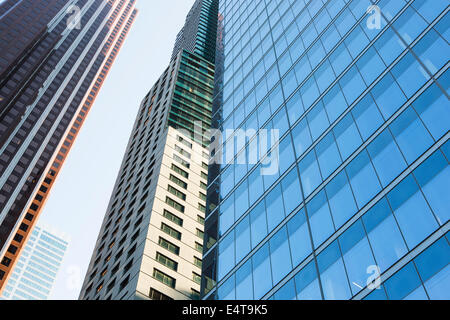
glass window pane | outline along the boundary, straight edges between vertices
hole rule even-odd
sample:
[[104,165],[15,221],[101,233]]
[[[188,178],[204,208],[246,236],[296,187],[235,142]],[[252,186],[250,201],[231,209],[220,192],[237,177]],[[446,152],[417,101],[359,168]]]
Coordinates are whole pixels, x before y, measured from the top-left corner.
[[299,170],[301,178],[304,193],[305,197],[309,196],[317,187],[322,181],[322,180],[314,151],[313,149],[305,158],[303,158],[299,164]]
[[330,26],[321,37],[321,40],[327,52],[327,53],[331,51],[340,39],[339,33],[337,32],[336,28],[332,23]]
[[264,190],[263,181],[262,177],[260,173],[260,167],[258,167],[250,174],[248,178],[249,190],[250,205],[251,205],[263,194]]
[[295,71],[293,68],[286,76],[282,81],[283,90],[286,96],[290,96],[298,86],[298,82],[296,76]]
[[312,68],[315,68],[325,55],[325,51],[320,41],[317,41],[307,52]]
[[420,286],[417,288],[405,297],[403,300],[429,300],[427,295],[423,286]]
[[356,67],[357,66],[353,66],[342,78],[339,82],[342,88],[344,94],[349,104],[353,103],[356,99],[363,91],[366,87],[363,80]]
[[282,193],[280,184],[278,184],[265,198],[267,213],[268,228],[269,232],[275,228],[285,217],[285,213],[283,204]]
[[347,104],[341,91],[338,86],[334,86],[323,98],[323,102],[331,123],[335,121],[345,110],[347,108]]
[[345,42],[349,51],[354,59],[358,56],[358,55],[364,48],[369,42],[368,38],[367,37],[363,31],[360,26],[356,26],[356,28],[345,38]]
[[283,174],[292,164],[295,160],[294,151],[292,145],[291,138],[288,134],[280,143],[278,147],[279,149],[279,168],[280,174]]
[[235,250],[234,231],[232,231],[219,243],[218,258],[219,263],[218,264],[218,279],[219,281],[234,267],[235,263]]
[[403,104],[406,100],[404,95],[390,73],[388,73],[381,80],[371,91],[374,98],[383,115],[386,120],[390,118]]
[[370,47],[368,51],[361,57],[357,63],[359,69],[366,83],[366,84],[370,85],[386,68],[382,60],[373,47]]
[[367,148],[382,184],[384,188],[401,173],[406,167],[406,163],[395,142],[389,130],[386,130],[381,133],[378,136]]
[[274,298],[276,300],[296,300],[296,293],[294,279],[291,279],[291,280],[275,293]]
[[278,129],[279,131],[279,135],[280,137],[284,135],[284,133],[288,130],[289,126],[289,125],[286,113],[284,106],[274,117],[272,121],[273,121],[273,129]]
[[251,249],[250,232],[250,217],[246,216],[235,228],[236,240],[236,263],[238,263],[249,253]]
[[418,275],[414,268],[413,263],[409,263],[384,283],[388,296],[390,300],[402,300],[417,288],[422,285]]
[[440,271],[435,275],[424,283],[426,289],[431,300],[448,300],[450,296],[448,289],[450,285],[450,265],[448,265]]
[[270,103],[269,99],[265,99],[258,108],[258,120],[261,127],[267,120],[268,120],[271,115],[270,107]]
[[284,75],[292,65],[291,57],[290,56],[289,51],[286,52],[281,56],[279,60],[277,61],[281,76],[282,75]]
[[270,240],[271,264],[272,269],[273,281],[276,284],[288,274],[292,269],[292,264],[291,260],[290,251],[287,232],[286,227],[282,227]]
[[408,163],[409,164],[413,163],[417,158],[430,147],[434,141],[412,108],[408,108],[391,124],[390,128],[400,148]]
[[450,202],[447,200],[450,199],[450,169],[447,161],[442,154],[438,151],[431,156],[414,171],[414,175],[418,181],[427,200],[441,225],[445,224],[450,218]]
[[450,283],[450,247],[445,237],[443,237],[435,243],[419,256],[415,260],[416,265],[422,280],[429,295],[432,300],[448,300],[450,295],[448,290]]
[[302,200],[300,186],[299,178],[297,173],[297,169],[298,168],[294,167],[283,180],[281,183],[283,192],[283,197],[286,213],[288,215],[300,204]]
[[330,181],[326,187],[326,192],[328,197],[332,215],[337,229],[338,229],[356,213],[357,209],[355,201],[349,184],[347,178],[345,171],[343,171]]
[[[435,25],[435,29],[442,35],[444,39],[449,39],[450,37],[450,28],[448,28],[450,19],[450,15],[446,15]],[[446,5],[445,2],[444,5]]]
[[222,173],[221,180],[221,194],[222,198],[225,198],[226,196],[231,190],[234,186],[234,169],[233,165],[231,165]]
[[370,271],[369,267],[376,265],[367,239],[365,233],[361,220],[359,220],[339,237],[339,241],[343,255],[345,265],[349,279],[350,285],[353,295],[357,294],[360,291],[366,286],[370,275]]
[[268,243],[267,243],[262,247],[252,256],[253,276],[254,297],[257,300],[261,299],[263,295],[269,291],[272,287],[272,274],[270,266],[269,254],[269,250]]
[[307,117],[313,140],[313,141],[317,139],[326,129],[329,125],[329,122],[322,102],[320,102],[308,113]]
[[310,235],[309,232],[305,214],[303,209],[294,215],[288,223],[287,226],[289,237],[289,241],[291,249],[291,253],[294,267],[301,263],[312,251]]
[[235,194],[235,219],[238,220],[244,213],[248,208],[249,207],[248,198],[248,189],[247,182],[246,180],[236,189]]
[[294,128],[291,133],[294,141],[294,145],[297,157],[297,158],[301,156],[307,149],[311,145],[312,141],[308,126],[305,118],[298,124]]
[[366,151],[363,151],[347,166],[346,171],[349,177],[351,186],[355,196],[358,205],[360,209],[371,199],[378,193],[381,188],[379,182],[372,165],[370,161]]
[[434,84],[426,90],[413,104],[414,107],[430,132],[435,139],[436,140],[440,139],[443,135],[447,133],[450,128],[450,109],[448,106],[448,100],[439,88]]
[[392,214],[388,204],[385,198],[383,198],[362,217],[374,255],[381,272],[384,272],[408,252],[408,250],[395,220]]
[[418,35],[426,28],[427,24],[424,19],[419,16],[415,10],[410,7],[408,7],[402,14],[394,23],[395,28],[397,29],[399,33],[405,41],[410,45]]
[[384,122],[382,117],[375,104],[370,96],[366,96],[356,105],[352,111],[354,118],[362,137],[364,141],[368,139],[382,124]]
[[234,273],[230,278],[226,280],[224,284],[218,288],[217,292],[217,296],[219,300],[235,300],[235,280]]
[[328,204],[325,193],[323,190],[313,198],[307,205],[307,210],[310,221],[311,226],[311,230],[313,238],[314,244],[316,248],[328,238],[335,231]]
[[222,235],[229,229],[234,222],[234,194],[232,194],[228,199],[224,201],[220,207],[219,228],[219,234]]
[[387,297],[383,286],[382,286],[378,289],[373,290],[370,294],[363,298],[363,300],[387,300]]
[[390,65],[404,50],[405,48],[401,41],[395,33],[390,27],[375,43],[375,46],[380,54],[386,65]]
[[318,160],[322,175],[325,179],[341,164],[341,160],[340,156],[333,134],[329,133],[320,141],[316,147],[316,152]]
[[343,160],[345,160],[362,144],[362,140],[355,123],[351,114],[349,113],[337,124],[333,130]]
[[265,238],[268,233],[267,226],[267,220],[266,215],[265,204],[263,200],[250,212],[251,230],[251,238],[252,248],[254,248],[261,242],[263,238]]
[[296,274],[295,279],[296,288],[297,292],[297,300],[322,300],[319,284],[317,277],[316,266],[313,260],[309,264]]
[[449,49],[448,45],[432,28],[414,47],[413,49],[424,62],[425,65],[432,74],[436,74],[448,61],[448,57]]
[[281,172],[279,172],[280,166],[279,149],[277,150],[276,148],[269,151],[264,159],[262,159],[262,163],[260,172],[263,176],[264,186],[267,191],[279,177]]
[[416,0],[412,5],[429,23],[433,22],[433,21],[447,6],[448,5],[444,2],[429,0]]
[[322,93],[325,91],[335,78],[335,76],[330,64],[327,59],[324,62],[315,73],[316,80],[319,87],[320,93]]
[[344,43],[343,43],[331,54],[330,59],[329,59],[332,65],[334,70],[337,75],[341,74],[350,63],[351,63],[352,59]]
[[437,222],[419,190],[418,186],[411,174],[394,189],[388,194],[388,199],[393,210],[405,239],[409,248],[413,248],[433,232],[438,226]]
[[[300,60],[298,61],[294,67],[294,68],[298,82],[298,83],[302,83],[303,81],[311,71],[311,67],[308,59],[306,55]],[[299,94],[301,95],[301,93],[299,90]],[[287,96],[286,93],[285,91],[285,95]],[[305,105],[305,109],[307,109]]]
[[420,65],[417,60],[413,57],[411,53],[407,53],[396,65],[392,70],[392,73],[400,85],[407,97],[410,98],[430,77],[424,69]]
[[288,114],[290,124],[292,125],[301,117],[304,112],[304,110],[300,95],[300,93],[298,90],[286,104],[286,106]]
[[241,300],[253,300],[253,276],[252,271],[251,258],[241,267],[236,272],[236,299]]
[[335,241],[317,256],[317,261],[321,279],[323,290],[325,300],[342,300],[349,299],[352,295],[348,284],[347,277],[337,241]]

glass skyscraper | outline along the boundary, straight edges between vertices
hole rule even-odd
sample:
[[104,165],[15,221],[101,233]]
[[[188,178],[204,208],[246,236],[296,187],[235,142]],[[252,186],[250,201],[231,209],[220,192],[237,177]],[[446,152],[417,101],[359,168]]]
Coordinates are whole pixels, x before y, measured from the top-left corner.
[[67,236],[61,234],[46,226],[39,225],[34,228],[26,245],[20,256],[4,289],[0,299],[11,300],[45,300],[49,298],[50,294],[63,260],[65,252],[69,244]]
[[175,59],[181,49],[184,49],[199,55],[212,63],[215,59],[216,47],[217,23],[218,1],[216,0],[196,0],[193,5],[186,18],[185,24],[178,34],[177,36],[172,55],[172,59]]
[[[242,129],[246,133],[245,144],[231,149],[226,156],[235,160],[210,166],[205,234],[202,287],[202,299],[450,299],[450,238],[448,233],[450,212],[450,162],[449,45],[450,33],[449,4],[448,0],[328,0],[220,0],[213,124],[237,133]],[[238,160],[252,153],[252,141],[259,138],[260,129],[276,130],[280,137],[261,158],[279,155],[275,174],[262,174],[261,169],[269,165],[263,159],[255,164]]]
[[122,46],[136,16],[135,0],[113,0],[109,1],[69,0],[39,1],[31,0],[0,0],[0,230],[0,293],[40,214],[53,185],[74,142]]

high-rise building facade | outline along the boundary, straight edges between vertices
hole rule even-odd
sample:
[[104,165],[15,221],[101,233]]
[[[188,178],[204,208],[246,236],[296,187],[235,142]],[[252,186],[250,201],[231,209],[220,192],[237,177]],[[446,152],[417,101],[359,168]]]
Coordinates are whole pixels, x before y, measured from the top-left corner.
[[46,300],[50,297],[57,275],[60,270],[65,253],[69,244],[69,240],[67,236],[46,226],[38,224],[33,230],[22,252],[4,289],[0,299],[11,300]]
[[187,16],[185,24],[177,36],[172,55],[172,60],[175,59],[181,49],[184,49],[200,56],[211,62],[215,61],[216,47],[217,25],[218,0],[196,0],[193,6]]
[[0,2],[0,112],[0,291],[5,283],[34,225],[57,175],[113,63],[136,16],[135,0],[94,1],[90,0],[19,1],[7,0]]
[[[245,130],[247,144],[231,151],[236,160],[253,152],[251,141],[261,138],[262,128],[280,135],[269,152],[260,154],[261,161],[224,161],[211,167],[208,189],[208,209],[205,222],[205,242],[214,245],[205,248],[203,262],[202,299],[450,299],[450,238],[448,233],[450,212],[450,150],[449,57],[449,3],[445,0],[276,0],[220,0],[216,71],[216,91],[213,112],[213,125],[219,124],[222,130]],[[277,169],[274,174],[263,169],[272,164],[265,160],[275,161]]]
[[201,20],[192,11],[187,19],[183,37],[190,40],[177,41],[169,66],[142,101],[124,158],[92,257],[80,295],[80,299],[100,299],[127,300],[132,299],[175,300],[199,299],[200,288],[207,186],[208,178],[208,141],[203,139],[210,127],[214,82],[214,56],[210,56],[210,47],[214,47],[216,28],[210,28],[204,39],[214,39],[205,44],[198,40],[205,33],[202,20],[217,19],[217,1],[197,0],[193,8],[201,8]]

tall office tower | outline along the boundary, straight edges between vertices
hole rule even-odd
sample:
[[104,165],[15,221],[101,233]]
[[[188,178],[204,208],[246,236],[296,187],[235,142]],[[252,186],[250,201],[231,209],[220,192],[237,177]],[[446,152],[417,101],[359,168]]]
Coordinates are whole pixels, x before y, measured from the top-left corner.
[[216,50],[217,22],[218,4],[218,0],[196,0],[187,17],[184,26],[178,34],[177,36],[172,55],[172,60],[175,59],[181,49],[183,49],[196,54],[213,63],[215,58]]
[[[218,207],[206,214],[205,240],[215,244],[205,252],[203,262],[202,299],[450,299],[450,249],[449,245],[450,187],[450,159],[449,48],[450,32],[448,0],[382,0],[378,1],[358,0],[220,0],[219,9],[220,18],[216,84],[223,83],[214,105],[213,119],[219,118],[223,129],[245,129],[249,139],[265,140],[260,135],[248,129],[277,129],[280,138],[263,162],[240,164],[230,161],[210,172],[208,202]],[[237,157],[253,152],[249,145],[234,150]],[[274,174],[267,169],[273,162],[278,166]]]
[[[80,295],[80,299],[121,299],[183,300],[199,298],[200,288],[206,191],[208,172],[208,140],[204,140],[205,132],[210,128],[214,78],[214,64],[208,60],[208,51],[212,44],[202,45],[195,40],[199,37],[194,36],[191,43],[177,44],[174,50],[176,54],[169,66],[144,99],[140,107],[127,149],[92,257]],[[198,22],[187,18],[185,30],[189,28],[203,34],[202,28],[190,25]],[[206,3],[217,5],[217,1],[196,1],[195,6],[204,7]],[[209,10],[210,19],[217,18],[217,11]],[[206,39],[215,39],[215,35],[208,35]]]
[[69,240],[67,236],[47,226],[38,224],[33,230],[6,285],[0,298],[6,300],[48,300],[57,275],[59,271],[67,248],[69,244]]
[[39,1],[25,0],[19,1],[5,0],[0,5],[0,199],[0,291],[6,281],[28,236],[32,230],[53,183],[118,52],[136,15],[135,0],[99,1],[80,0],[76,1]]

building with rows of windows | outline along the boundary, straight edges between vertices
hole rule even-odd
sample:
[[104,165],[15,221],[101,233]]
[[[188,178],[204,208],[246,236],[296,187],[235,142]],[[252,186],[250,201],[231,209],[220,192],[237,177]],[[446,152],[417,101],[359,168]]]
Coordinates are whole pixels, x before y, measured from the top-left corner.
[[[450,299],[450,271],[449,221],[450,213],[450,133],[449,75],[450,41],[449,2],[442,0],[220,0],[213,123],[223,130],[246,131],[246,143],[232,150],[231,160],[210,166],[204,242],[213,244],[205,248],[203,262],[202,299]],[[279,138],[257,163],[237,161],[252,152],[252,141],[259,139],[263,129],[276,130]],[[270,163],[264,160],[277,161],[277,170],[269,174],[264,170]],[[221,142],[224,148],[235,136]]]
[[66,251],[69,244],[69,240],[67,236],[59,232],[48,226],[38,225],[34,229],[30,236],[8,281],[6,284],[0,299],[11,300],[46,300],[50,297],[52,289],[61,266]]
[[71,0],[38,1],[32,0],[0,0],[0,191],[0,288],[1,292],[31,234],[54,183],[75,140],[121,48],[136,17],[135,0],[111,0],[105,1]]
[[[133,299],[176,300],[199,299],[201,276],[209,153],[208,142],[204,139],[210,126],[214,83],[214,58],[211,54],[211,45],[214,49],[218,1],[197,0],[186,21],[185,26],[178,36],[173,55],[169,66],[142,101],[118,177],[91,260],[79,299],[97,299],[128,300]],[[209,39],[206,44],[201,39]]]

